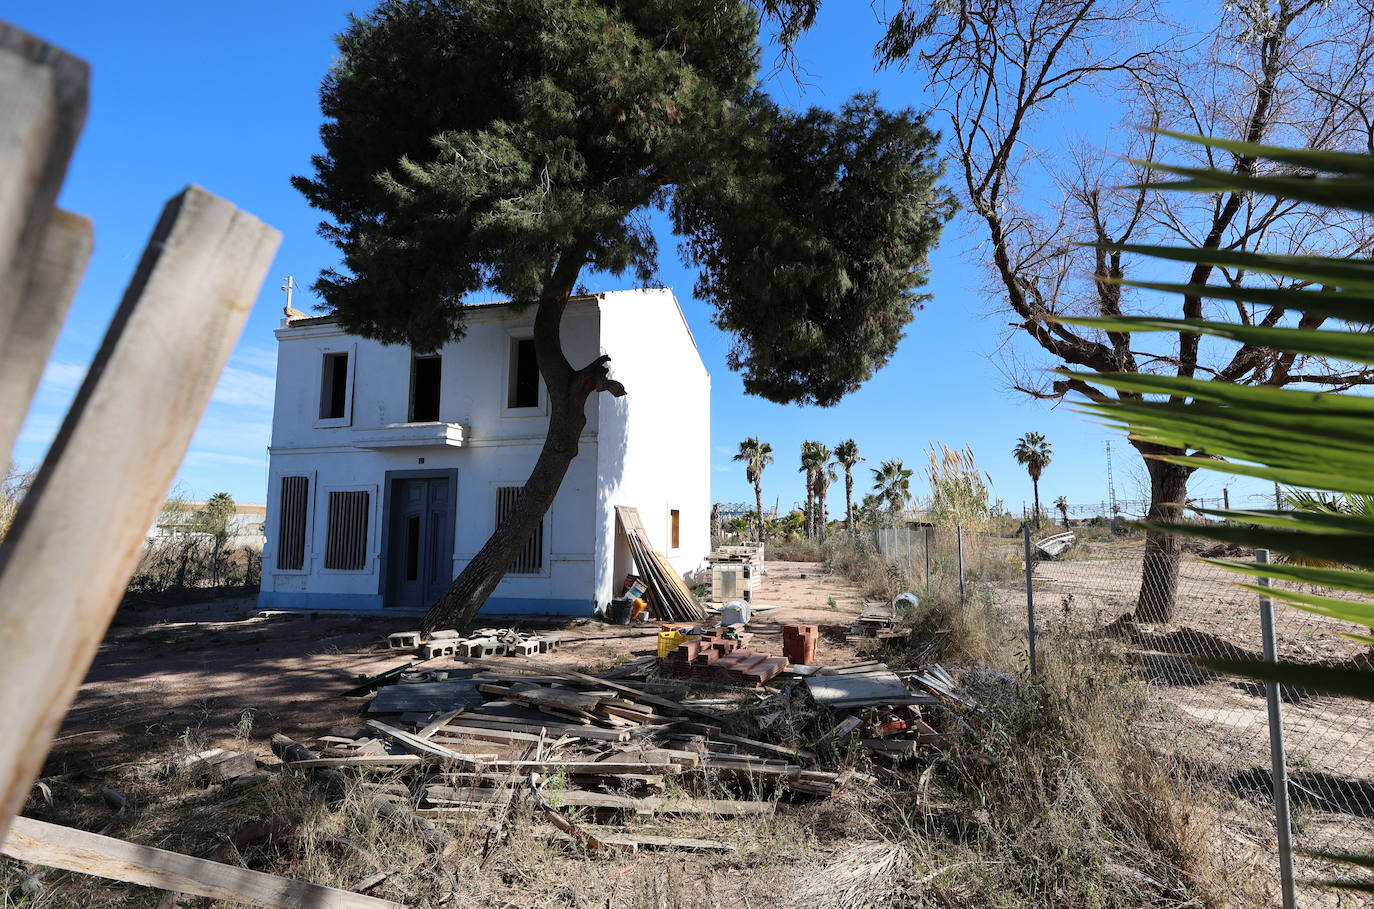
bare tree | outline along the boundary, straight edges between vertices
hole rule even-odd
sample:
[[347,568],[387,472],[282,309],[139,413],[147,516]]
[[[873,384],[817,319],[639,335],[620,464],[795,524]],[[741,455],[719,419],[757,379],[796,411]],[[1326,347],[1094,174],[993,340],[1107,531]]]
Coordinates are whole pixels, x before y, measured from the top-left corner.
[[[1300,278],[1276,285],[1241,268],[1193,261],[1231,252],[1369,255],[1371,220],[1240,193],[1157,193],[1150,164],[1159,160],[1252,174],[1267,166],[1253,157],[1176,141],[1167,131],[1287,145],[1362,151],[1374,149],[1373,18],[1368,0],[1346,5],[1310,0],[1246,0],[1226,7],[1202,34],[1156,18],[1154,5],[1134,0],[957,0],[932,6],[902,0],[878,49],[881,63],[920,67],[949,122],[949,134],[967,207],[979,223],[992,299],[1011,319],[1001,347],[1011,386],[1034,397],[1057,401],[1071,395],[1099,402],[1119,396],[1107,384],[1049,371],[1076,367],[1103,373],[1171,374],[1206,382],[1309,386],[1329,392],[1374,383],[1374,369],[1276,351],[1260,344],[1205,341],[1168,318],[1229,318],[1238,325],[1319,328],[1323,318],[1266,304],[1266,294],[1279,286],[1305,288]],[[1181,538],[1150,531],[1135,616],[1140,621],[1171,621],[1175,605]],[[1205,453],[1133,441],[1149,473],[1151,521],[1177,520],[1185,506],[1192,467],[1163,459]],[[1116,106],[1123,123],[1106,149],[1064,145],[1051,131],[1052,118],[1095,92]],[[1160,317],[1159,331],[1127,333],[1069,326],[1058,317],[1115,317],[1124,314]],[[1163,244],[1206,252],[1180,258],[1178,274],[1170,274],[1134,255],[1140,244]],[[1127,277],[1150,286],[1145,292],[1121,285]]]

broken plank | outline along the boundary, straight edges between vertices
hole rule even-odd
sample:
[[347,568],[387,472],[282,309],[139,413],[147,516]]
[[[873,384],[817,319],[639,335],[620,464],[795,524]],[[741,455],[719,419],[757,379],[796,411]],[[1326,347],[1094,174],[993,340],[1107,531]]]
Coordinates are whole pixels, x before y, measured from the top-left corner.
[[[145,535],[156,518],[255,299],[282,235],[274,229],[198,187],[189,187],[167,203],[80,388],[9,531],[0,560],[0,640],[6,641],[6,658],[0,666],[0,689],[26,692],[9,703],[0,722],[0,827],[22,807],[45,759],[52,738],[72,702],[140,558]],[[86,527],[101,527],[99,534],[79,532]]]
[[15,817],[0,852],[20,861],[207,898],[247,903],[272,909],[296,909],[306,906],[322,909],[404,909],[400,903],[254,871],[24,817]]
[[444,712],[415,733],[418,738],[427,739],[441,729],[446,726],[454,719],[463,712],[465,708],[461,706],[454,709]]
[[493,761],[483,765],[485,770],[551,773],[564,772],[569,775],[614,776],[625,774],[677,774],[683,769],[677,764],[670,762],[580,761],[564,761],[548,760]]
[[369,720],[368,725],[409,751],[439,760],[469,765],[476,763],[474,759],[401,730],[375,720]]
[[344,757],[323,757],[284,761],[288,766],[305,769],[311,768],[366,767],[384,768],[417,765],[425,759],[415,754],[401,754],[399,755],[356,755]]
[[535,720],[524,720],[490,715],[468,714],[463,717],[463,725],[468,728],[508,729],[514,732],[519,732],[538,736],[541,731],[548,735],[568,735],[591,740],[610,742],[627,742],[630,737],[629,732],[590,726],[577,726],[559,723],[545,723]]

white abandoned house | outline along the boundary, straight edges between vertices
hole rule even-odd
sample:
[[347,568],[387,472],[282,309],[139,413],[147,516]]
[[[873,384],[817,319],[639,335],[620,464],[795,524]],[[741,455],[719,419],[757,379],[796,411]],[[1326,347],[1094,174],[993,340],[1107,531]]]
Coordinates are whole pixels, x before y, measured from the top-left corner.
[[[468,307],[466,336],[431,355],[346,334],[332,317],[293,318],[280,327],[260,606],[266,608],[418,611],[432,604],[486,541],[534,465],[546,433],[549,407],[533,352],[533,305],[521,312],[499,302]],[[563,315],[563,348],[575,366],[610,354],[612,374],[629,392],[622,399],[599,393],[589,400],[587,428],[552,507],[483,609],[481,614],[586,616],[621,592],[624,577],[634,569],[627,541],[617,526],[615,506],[636,506],[652,542],[681,573],[700,568],[709,549],[709,378],[675,297],[669,289],[643,289],[575,297]]]

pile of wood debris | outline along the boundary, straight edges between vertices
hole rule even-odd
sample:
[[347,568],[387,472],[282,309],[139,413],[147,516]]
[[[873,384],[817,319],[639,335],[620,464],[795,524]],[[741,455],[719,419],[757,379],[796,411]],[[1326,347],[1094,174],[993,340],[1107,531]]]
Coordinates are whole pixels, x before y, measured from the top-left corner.
[[949,739],[931,721],[943,726],[949,721],[960,722],[956,710],[978,708],[971,695],[960,691],[954,679],[938,663],[920,671],[893,671],[884,662],[868,661],[841,667],[823,668],[806,677],[805,684],[815,703],[836,712],[840,720],[825,736],[838,745],[853,740],[867,750],[893,762],[910,757],[927,747],[943,750],[949,747]]
[[[344,769],[363,776],[360,784],[428,822],[455,815],[483,815],[494,831],[503,827],[514,806],[528,800],[554,835],[592,849],[678,848],[696,850],[729,850],[724,842],[637,834],[634,830],[597,827],[566,817],[569,810],[601,822],[656,816],[765,814],[779,795],[826,796],[856,779],[873,780],[858,771],[820,769],[816,752],[801,745],[743,737],[723,731],[728,715],[744,710],[778,717],[790,713],[839,722],[815,738],[832,756],[855,744],[885,762],[897,762],[924,749],[949,747],[942,730],[957,710],[975,706],[941,667],[899,673],[876,661],[826,668],[796,666],[770,680],[766,688],[743,689],[726,683],[728,697],[689,698],[689,688],[713,686],[699,678],[681,681],[660,676],[660,660],[650,655],[598,677],[527,657],[499,661],[459,657],[454,660],[478,670],[469,677],[414,683],[392,677],[373,704],[384,703],[400,716],[369,720],[364,727],[336,728],[319,738],[318,754],[278,735],[273,747],[287,766],[336,776]],[[408,704],[432,709],[406,710],[390,691],[414,696]],[[388,776],[385,785],[368,782],[377,771]],[[734,798],[721,798],[720,783],[733,790]]]

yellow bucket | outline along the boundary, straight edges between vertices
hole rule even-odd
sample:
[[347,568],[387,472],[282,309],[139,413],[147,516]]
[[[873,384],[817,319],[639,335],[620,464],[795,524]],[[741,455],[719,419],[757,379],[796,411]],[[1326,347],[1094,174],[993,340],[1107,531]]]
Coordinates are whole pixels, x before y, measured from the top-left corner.
[[664,658],[681,644],[687,641],[699,639],[701,635],[688,635],[676,630],[659,632],[657,653],[660,659]]

